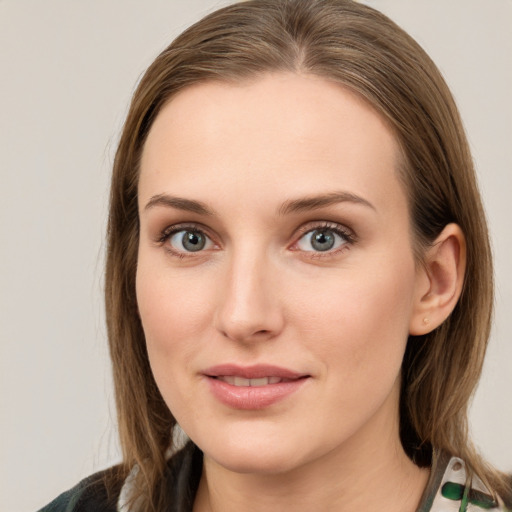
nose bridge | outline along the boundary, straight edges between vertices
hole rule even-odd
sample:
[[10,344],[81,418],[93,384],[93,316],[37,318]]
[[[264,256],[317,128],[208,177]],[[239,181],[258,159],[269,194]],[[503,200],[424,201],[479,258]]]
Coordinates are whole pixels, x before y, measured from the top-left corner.
[[217,328],[228,338],[240,341],[273,337],[282,329],[282,314],[278,300],[275,276],[276,272],[265,248],[256,248],[254,244],[247,244],[233,250],[228,258],[224,285],[221,291],[217,315]]

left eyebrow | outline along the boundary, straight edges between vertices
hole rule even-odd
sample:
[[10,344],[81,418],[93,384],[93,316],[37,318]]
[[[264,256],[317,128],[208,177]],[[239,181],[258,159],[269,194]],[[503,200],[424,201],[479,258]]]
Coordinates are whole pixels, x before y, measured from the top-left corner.
[[278,210],[278,215],[283,215],[318,209],[334,204],[348,202],[362,205],[377,211],[374,205],[365,199],[355,194],[348,192],[333,192],[330,193],[289,200],[283,203]]

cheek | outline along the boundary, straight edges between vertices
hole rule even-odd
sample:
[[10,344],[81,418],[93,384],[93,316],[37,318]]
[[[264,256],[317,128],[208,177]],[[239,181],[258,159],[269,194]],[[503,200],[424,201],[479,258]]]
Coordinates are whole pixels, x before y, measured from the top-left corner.
[[156,380],[165,399],[166,390],[172,390],[177,383],[174,379],[189,368],[194,356],[204,339],[204,330],[210,323],[208,290],[196,284],[194,280],[167,269],[163,271],[156,265],[147,264],[141,257],[138,265],[136,288],[138,307],[145,336],[150,364]]
[[392,259],[386,266],[377,264],[361,265],[359,272],[345,270],[329,277],[319,279],[312,288],[310,284],[308,295],[296,293],[297,300],[295,308],[298,313],[295,317],[302,320],[297,326],[297,336],[305,336],[311,349],[315,351],[325,363],[326,372],[331,373],[335,366],[344,371],[333,372],[351,383],[357,380],[363,383],[362,375],[369,376],[368,385],[375,380],[370,377],[372,373],[389,373],[389,377],[394,379],[399,371],[408,336],[409,324],[413,303],[415,268],[411,259]]
[[200,420],[199,408],[190,408],[191,375],[194,375],[194,360],[204,338],[201,331],[204,329],[206,312],[198,303],[198,291],[178,278],[171,279],[160,272],[158,276],[150,267],[139,265],[136,285],[138,306],[143,327],[150,366],[156,383],[165,402],[173,415],[180,423],[188,417],[188,423]]

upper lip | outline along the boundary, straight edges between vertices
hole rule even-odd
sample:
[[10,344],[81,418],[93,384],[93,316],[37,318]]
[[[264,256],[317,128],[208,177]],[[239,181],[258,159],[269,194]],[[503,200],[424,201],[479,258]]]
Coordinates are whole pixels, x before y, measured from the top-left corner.
[[308,376],[307,374],[301,373],[285,368],[273,365],[261,364],[246,366],[242,366],[234,364],[220,364],[206,369],[202,373],[207,376],[211,377],[230,376],[234,376],[249,379],[255,379],[267,377],[278,377],[284,379],[297,379]]

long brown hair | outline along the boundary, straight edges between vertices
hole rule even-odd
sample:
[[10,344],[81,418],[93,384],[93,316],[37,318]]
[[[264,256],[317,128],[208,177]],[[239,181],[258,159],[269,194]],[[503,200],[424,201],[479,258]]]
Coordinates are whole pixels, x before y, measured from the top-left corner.
[[448,223],[455,222],[464,230],[467,246],[467,269],[463,291],[455,310],[441,326],[423,337],[410,337],[403,364],[400,426],[403,448],[418,465],[429,465],[432,450],[442,450],[465,459],[473,471],[500,492],[506,487],[500,475],[483,464],[468,439],[467,416],[469,402],[479,378],[490,330],[493,298],[493,270],[487,228],[468,144],[454,100],[438,69],[418,44],[383,14],[350,0],[249,0],[216,11],[189,28],[158,56],[142,78],[133,97],[115,159],[111,189],[106,276],[106,312],[125,472],[135,464],[141,468],[136,479],[146,510],[160,510],[164,497],[162,486],[166,453],[172,445],[175,421],[162,398],[151,373],[135,295],[138,237],[137,189],[140,157],[148,131],[163,105],[182,88],[209,80],[239,82],[266,72],[300,72],[316,75],[351,89],[365,99],[392,126],[402,150],[403,163],[399,171],[408,195],[417,259]]

